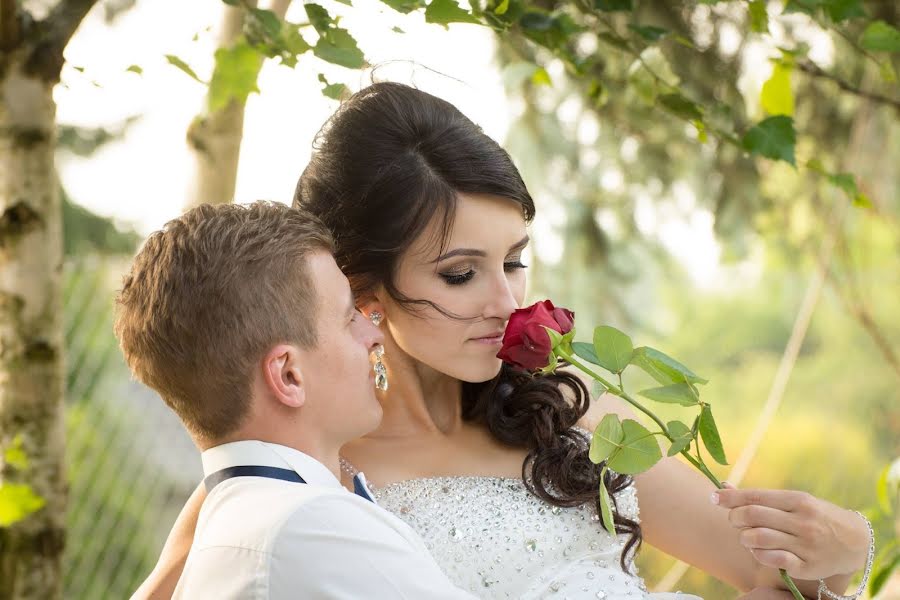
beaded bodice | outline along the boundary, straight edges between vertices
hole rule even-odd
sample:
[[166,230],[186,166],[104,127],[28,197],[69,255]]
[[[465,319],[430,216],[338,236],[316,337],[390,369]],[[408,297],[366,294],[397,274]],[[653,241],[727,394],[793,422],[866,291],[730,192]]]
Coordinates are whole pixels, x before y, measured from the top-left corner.
[[[529,492],[521,479],[489,477],[435,477],[407,480],[384,486],[371,485],[371,489],[379,505],[398,516],[422,537],[437,563],[454,584],[480,598],[505,598],[528,599],[551,598],[627,600],[637,598],[701,600],[689,595],[648,593],[629,555],[627,562],[630,573],[621,568],[620,557],[628,535],[613,536],[604,530],[591,506],[561,508],[547,504]],[[639,522],[639,511],[634,484],[616,494],[617,509],[624,516]]]

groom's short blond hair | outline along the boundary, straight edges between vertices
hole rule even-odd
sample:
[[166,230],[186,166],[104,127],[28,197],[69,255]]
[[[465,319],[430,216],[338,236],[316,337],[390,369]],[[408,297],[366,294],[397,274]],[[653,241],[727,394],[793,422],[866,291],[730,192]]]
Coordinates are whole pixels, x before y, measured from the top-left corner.
[[324,225],[311,214],[279,203],[259,202],[248,205],[202,205],[167,223],[163,229],[152,234],[138,253],[117,297],[115,331],[129,367],[138,379],[158,392],[196,438],[210,443],[236,430],[249,412],[254,369],[267,351],[279,343],[292,343],[306,349],[316,347],[317,294],[307,266],[307,257],[317,251],[333,252],[333,239]]

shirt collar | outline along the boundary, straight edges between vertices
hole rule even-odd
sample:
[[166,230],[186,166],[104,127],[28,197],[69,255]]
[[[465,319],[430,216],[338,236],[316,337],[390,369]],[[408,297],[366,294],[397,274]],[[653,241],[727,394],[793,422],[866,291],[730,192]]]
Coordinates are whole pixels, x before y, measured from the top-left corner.
[[254,465],[267,466],[290,469],[296,472],[309,484],[343,489],[341,483],[330,470],[317,460],[298,450],[282,445],[256,440],[242,440],[213,447],[203,451],[201,457],[205,476],[232,466]]

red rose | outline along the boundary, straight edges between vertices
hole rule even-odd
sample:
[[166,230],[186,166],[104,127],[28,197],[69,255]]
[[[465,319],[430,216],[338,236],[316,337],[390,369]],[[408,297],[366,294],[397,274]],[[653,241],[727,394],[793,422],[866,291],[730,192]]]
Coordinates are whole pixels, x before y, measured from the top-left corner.
[[574,327],[574,314],[567,309],[554,307],[551,301],[545,300],[526,308],[518,309],[510,316],[504,335],[501,348],[497,357],[510,364],[529,370],[537,370],[548,366],[552,349],[550,337],[544,327],[550,328],[562,334],[568,333]]

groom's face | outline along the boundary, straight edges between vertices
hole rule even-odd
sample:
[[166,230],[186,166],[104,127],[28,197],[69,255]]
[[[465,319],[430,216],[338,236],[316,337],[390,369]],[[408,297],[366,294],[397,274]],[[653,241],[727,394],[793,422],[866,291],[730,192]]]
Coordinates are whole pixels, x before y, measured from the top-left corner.
[[329,440],[338,440],[342,444],[374,430],[380,422],[382,410],[374,394],[374,374],[370,361],[370,352],[384,340],[380,330],[356,310],[354,299],[348,282],[329,253],[319,252],[308,258],[311,278],[315,283],[318,297],[318,307],[316,317],[318,340],[315,348],[303,351],[302,356],[307,401],[304,412],[323,436]]

